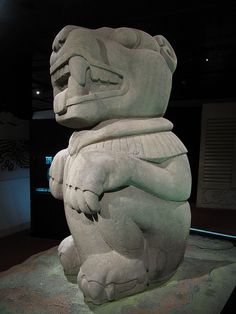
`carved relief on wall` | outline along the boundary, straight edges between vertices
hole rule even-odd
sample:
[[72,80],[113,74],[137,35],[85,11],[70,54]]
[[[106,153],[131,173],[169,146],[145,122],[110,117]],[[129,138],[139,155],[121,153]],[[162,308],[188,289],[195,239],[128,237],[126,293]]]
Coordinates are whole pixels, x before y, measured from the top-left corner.
[[29,145],[28,141],[24,140],[0,140],[0,169],[3,170],[7,170],[9,171],[14,170],[18,168],[28,168],[29,166]]
[[227,207],[229,209],[235,209],[236,207],[236,190],[228,190],[208,189],[204,189],[202,195],[203,193],[202,203],[208,205],[207,207],[223,208],[222,207],[222,205],[225,209]]
[[0,170],[6,170],[8,171],[15,170],[18,168],[29,168],[29,151],[28,128],[28,121],[20,119],[16,117],[12,114],[8,112],[0,112]]
[[202,124],[199,167],[197,203],[197,207],[217,208],[226,209],[236,209],[236,107],[235,103],[211,103],[207,104],[203,104],[202,117]]

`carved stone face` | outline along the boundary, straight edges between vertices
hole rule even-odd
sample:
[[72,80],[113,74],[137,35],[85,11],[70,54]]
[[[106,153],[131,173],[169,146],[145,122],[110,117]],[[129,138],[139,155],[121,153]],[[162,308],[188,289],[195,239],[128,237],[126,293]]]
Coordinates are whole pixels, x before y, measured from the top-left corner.
[[54,110],[57,122],[66,126],[74,128],[92,127],[102,121],[119,118],[163,116],[167,106],[171,89],[172,75],[177,64],[175,53],[166,39],[162,36],[153,37],[139,30],[127,28],[112,29],[108,28],[103,28],[92,30],[75,26],[66,26],[57,35],[53,43],[53,50],[50,60],[50,67],[51,78],[54,94]]

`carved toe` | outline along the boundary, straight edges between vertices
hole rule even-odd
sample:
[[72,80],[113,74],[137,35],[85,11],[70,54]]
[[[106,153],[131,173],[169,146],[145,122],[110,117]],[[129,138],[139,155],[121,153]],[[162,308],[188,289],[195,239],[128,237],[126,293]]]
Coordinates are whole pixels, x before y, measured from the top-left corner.
[[81,267],[78,276],[78,283],[80,288],[84,294],[86,301],[96,304],[101,304],[107,301],[110,301],[142,291],[146,289],[148,281],[148,276],[142,260],[134,259],[129,259],[113,251],[105,254],[90,256]]
[[96,304],[100,304],[104,302],[108,299],[106,295],[106,290],[105,290],[103,285],[98,282],[94,281],[88,281],[86,277],[83,274],[83,276],[81,279],[79,275],[78,278],[78,283],[80,288],[83,292],[85,298],[88,302],[92,302]]
[[69,275],[70,276],[75,275],[76,277],[78,273],[80,268],[80,263],[79,258],[76,247],[75,248],[74,242],[72,236],[68,236],[70,237],[65,238],[60,244],[58,248],[58,254],[59,258],[64,270],[65,275]]

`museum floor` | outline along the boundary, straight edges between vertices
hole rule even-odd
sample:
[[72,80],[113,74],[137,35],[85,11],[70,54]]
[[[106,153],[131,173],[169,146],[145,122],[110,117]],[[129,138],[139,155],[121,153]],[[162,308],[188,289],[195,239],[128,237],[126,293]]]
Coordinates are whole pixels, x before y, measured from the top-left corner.
[[31,237],[30,230],[26,230],[19,232],[3,238],[0,238],[0,244],[2,252],[4,252],[4,256],[1,256],[0,263],[0,272],[8,269],[9,268],[22,262],[34,254],[41,252],[59,244],[60,240]]
[[[233,308],[231,296],[235,286],[236,278],[236,248],[232,242],[195,235],[190,236],[184,260],[175,275],[165,284],[159,287],[155,285],[145,292],[100,306],[87,305],[83,299],[82,293],[78,290],[77,285],[67,282],[64,276],[57,257],[57,249],[58,240],[31,238],[28,230],[0,240],[2,247],[1,270],[11,268],[0,273],[0,313],[19,313],[23,314],[40,313],[56,313],[79,313],[84,314],[88,313],[107,314],[153,314],[157,313],[168,314],[184,313],[195,314],[204,314],[231,313]],[[33,255],[29,259],[23,262],[29,255]],[[13,264],[18,264],[12,268]]]

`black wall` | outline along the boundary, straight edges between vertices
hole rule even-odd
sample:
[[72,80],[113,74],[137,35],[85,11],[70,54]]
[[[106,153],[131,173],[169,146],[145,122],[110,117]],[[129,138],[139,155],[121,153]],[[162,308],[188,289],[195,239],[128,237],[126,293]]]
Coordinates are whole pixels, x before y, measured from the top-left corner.
[[61,239],[70,234],[68,229],[64,213],[63,202],[54,198],[49,192],[39,192],[35,189],[42,188],[48,189],[48,173],[49,165],[46,165],[45,160],[45,156],[54,156],[58,151],[67,147],[68,145],[69,138],[73,130],[61,126],[53,120],[31,120],[31,174],[30,178],[31,184],[31,233],[33,236],[50,238]]
[[191,195],[189,199],[190,203],[196,203],[197,191],[198,173],[199,157],[200,147],[201,125],[201,109],[202,111],[201,105],[197,107],[169,107],[165,115],[165,117],[171,121],[174,125],[173,132],[177,135],[187,148],[188,152],[188,156],[192,174],[192,190]]

